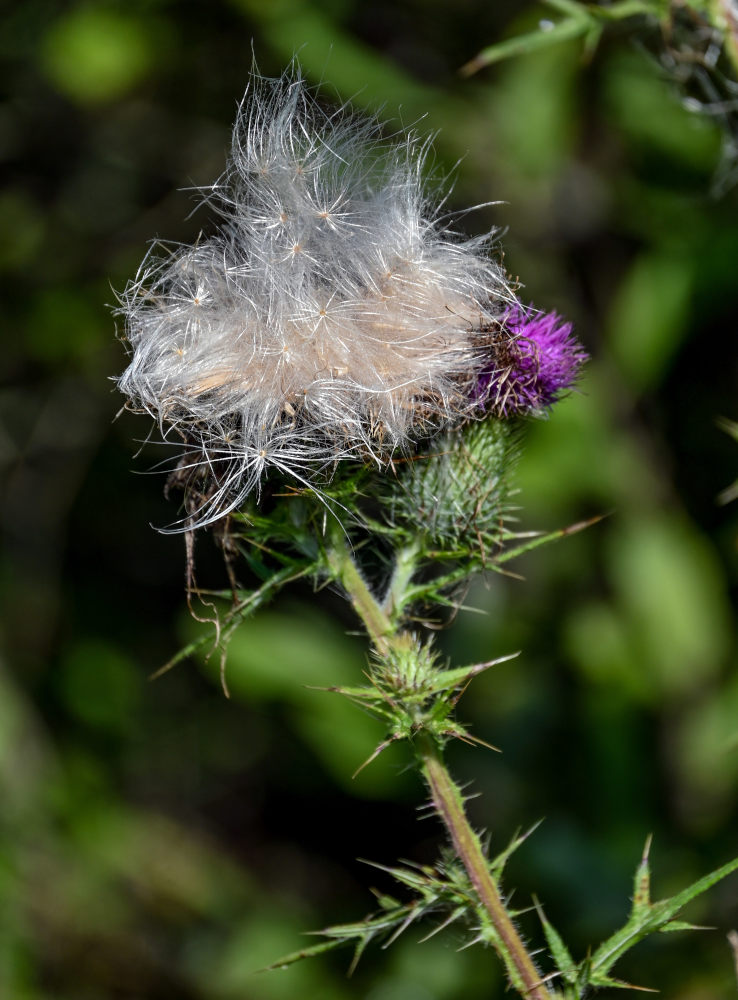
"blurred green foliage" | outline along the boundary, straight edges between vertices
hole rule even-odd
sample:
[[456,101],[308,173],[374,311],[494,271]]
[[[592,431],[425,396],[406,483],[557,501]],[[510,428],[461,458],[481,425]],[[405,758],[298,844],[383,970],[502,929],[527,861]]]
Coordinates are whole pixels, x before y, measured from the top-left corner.
[[122,98],[150,74],[156,51],[160,47],[156,22],[152,18],[132,17],[109,6],[78,5],[60,16],[46,33],[41,54],[41,68],[60,92],[83,105],[102,103]]
[[[592,530],[525,557],[525,579],[477,582],[466,600],[486,615],[461,614],[442,639],[457,664],[523,650],[523,656],[475,681],[458,710],[478,736],[504,748],[502,757],[456,746],[452,764],[483,795],[471,803],[474,819],[501,846],[519,826],[547,817],[510,868],[522,902],[535,892],[575,953],[625,917],[631,871],[648,832],[654,832],[653,875],[666,893],[734,855],[738,799],[738,682],[736,672],[737,504],[717,506],[714,499],[735,477],[735,443],[714,425],[718,417],[736,420],[737,191],[710,196],[720,157],[719,119],[686,111],[678,87],[648,53],[669,39],[614,30],[587,59],[575,39],[462,79],[456,71],[485,44],[535,26],[544,8],[478,2],[318,0],[53,3],[29,0],[2,14],[0,273],[4,282],[5,372],[0,397],[4,546],[0,575],[4,613],[0,683],[0,994],[19,1000],[365,997],[369,1000],[470,1000],[504,994],[492,956],[472,949],[457,953],[452,932],[420,946],[409,935],[388,952],[367,955],[350,982],[339,955],[264,976],[253,971],[299,946],[299,932],[370,911],[369,887],[390,888],[357,858],[431,860],[439,830],[414,818],[423,795],[395,748],[352,782],[350,776],[377,743],[377,724],[316,687],[346,682],[365,667],[354,623],[333,594],[294,591],[235,635],[227,668],[232,699],[222,696],[217,658],[184,664],[150,685],[146,680],[193,632],[184,612],[182,539],[152,533],[176,515],[150,470],[164,454],[151,445],[135,458],[146,421],[123,414],[109,379],[125,365],[108,308],[154,237],[191,241],[212,222],[180,189],[211,182],[222,169],[229,129],[254,53],[263,72],[276,74],[297,51],[309,80],[380,114],[437,135],[437,170],[455,177],[454,206],[499,201],[464,220],[469,227],[503,226],[507,268],[525,282],[524,297],[571,317],[592,355],[587,380],[548,420],[533,426],[518,479],[521,525],[549,529],[605,511],[611,515]],[[735,878],[711,893],[688,917],[718,928],[680,949],[672,939],[636,950],[623,974],[681,999],[723,997],[736,988],[725,932],[738,923]],[[197,546],[198,578],[222,587],[224,572],[216,547],[204,536]]]

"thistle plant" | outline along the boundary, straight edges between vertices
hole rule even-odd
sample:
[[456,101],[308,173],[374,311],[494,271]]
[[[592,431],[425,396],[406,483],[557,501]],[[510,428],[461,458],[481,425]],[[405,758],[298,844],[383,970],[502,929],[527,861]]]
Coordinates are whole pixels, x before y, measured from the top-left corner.
[[[563,318],[523,304],[496,256],[495,234],[469,239],[454,231],[454,215],[443,213],[444,195],[424,177],[431,146],[412,133],[386,140],[377,122],[358,118],[347,108],[324,111],[294,67],[277,81],[254,76],[234,126],[232,155],[225,174],[203,194],[221,218],[217,229],[191,247],[153,247],[120,300],[131,364],[117,382],[133,408],[153,415],[165,441],[176,446],[169,486],[182,490],[182,514],[174,528],[190,534],[212,523],[227,553],[233,589],[230,606],[218,614],[217,641],[224,653],[233,628],[290,582],[302,578],[340,587],[364,629],[369,645],[367,674],[353,686],[330,689],[381,720],[386,735],[359,766],[368,766],[391,743],[405,741],[448,838],[436,865],[389,868],[409,901],[382,897],[378,912],[356,923],[326,928],[321,943],[274,962],[280,966],[345,944],[353,947],[353,965],[373,939],[393,940],[414,923],[430,920],[429,934],[452,922],[497,953],[512,988],[524,998],[580,997],[593,986],[626,986],[611,974],[625,951],[653,932],[688,929],[677,916],[685,904],[738,866],[736,859],[666,901],[650,901],[648,848],[637,867],[631,912],[624,927],[576,961],[538,905],[545,955],[531,951],[519,933],[502,878],[507,860],[526,838],[519,837],[492,859],[466,816],[464,795],[446,768],[443,750],[450,739],[482,744],[456,716],[456,704],[474,677],[510,656],[505,650],[487,662],[457,668],[442,661],[427,625],[458,605],[459,592],[476,572],[499,572],[516,556],[585,525],[545,534],[519,532],[513,474],[529,420],[547,416],[555,403],[576,385],[586,355]],[[240,559],[259,583],[250,590],[237,583]],[[170,666],[211,640],[206,634],[175,656]]]
[[470,418],[476,405],[472,389],[498,328],[497,315],[504,302],[515,301],[500,267],[488,256],[486,239],[453,239],[423,188],[422,172],[429,146],[411,135],[401,143],[382,143],[377,123],[358,120],[346,110],[331,114],[323,111],[296,74],[273,83],[255,81],[234,127],[231,162],[225,174],[205,195],[224,217],[219,232],[195,246],[151,253],[121,299],[134,358],[119,385],[134,403],[153,414],[162,427],[184,438],[194,470],[201,463],[213,491],[195,514],[200,525],[239,507],[254,492],[258,498],[270,473],[281,474],[302,488],[331,478],[336,467],[347,460],[369,463],[380,469],[418,440]]

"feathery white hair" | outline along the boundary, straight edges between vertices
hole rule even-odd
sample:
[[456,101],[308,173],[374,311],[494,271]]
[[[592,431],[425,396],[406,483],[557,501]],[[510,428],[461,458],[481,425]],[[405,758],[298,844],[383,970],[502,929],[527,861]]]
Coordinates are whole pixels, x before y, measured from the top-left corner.
[[210,488],[195,517],[202,525],[239,506],[272,469],[303,484],[316,483],[345,458],[385,464],[397,450],[468,417],[474,408],[469,389],[483,361],[484,332],[493,323],[502,299],[512,300],[501,269],[489,256],[490,236],[464,240],[450,232],[424,188],[422,173],[430,145],[411,133],[394,142],[383,141],[377,120],[356,117],[346,106],[329,114],[317,103],[295,65],[278,80],[254,76],[233,127],[232,153],[225,173],[204,195],[223,217],[217,232],[191,247],[153,247],[119,300],[133,359],[117,384],[135,407],[153,414],[165,438],[174,430],[186,443],[186,459],[209,470]]

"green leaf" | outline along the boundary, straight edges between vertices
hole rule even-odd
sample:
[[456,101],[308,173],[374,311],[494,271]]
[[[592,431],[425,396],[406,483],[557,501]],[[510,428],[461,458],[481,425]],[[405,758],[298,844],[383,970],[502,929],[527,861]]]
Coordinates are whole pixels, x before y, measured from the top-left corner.
[[534,549],[577,533],[586,529],[598,523],[607,515],[603,514],[595,516],[584,521],[577,522],[564,528],[545,534],[537,534],[531,539],[511,549],[507,549],[494,559],[494,565],[501,565]]
[[583,11],[579,17],[569,17],[544,30],[539,30],[523,35],[519,35],[487,47],[480,52],[460,69],[460,74],[467,77],[494,63],[522,55],[527,55],[555,44],[584,36],[591,30],[591,21]]
[[540,825],[543,820],[540,820],[522,834],[516,833],[505,849],[494,857],[490,862],[490,868],[498,877],[502,872],[505,865],[511,856],[532,834]]
[[[351,975],[367,945],[375,938],[386,938],[384,947],[389,946],[406,930],[432,910],[436,911],[441,904],[451,909],[450,915],[441,926],[435,929],[428,937],[467,912],[471,887],[446,880],[443,871],[420,866],[415,871],[411,868],[393,868],[370,862],[365,862],[390,874],[399,882],[417,893],[417,898],[406,904],[400,904],[387,895],[378,896],[382,910],[358,922],[332,926],[315,933],[331,939],[318,945],[291,953],[270,964],[267,969],[284,968],[304,958],[312,957],[339,946],[354,943],[354,954],[349,971]],[[452,871],[448,877],[454,878]]]
[[668,913],[669,917],[674,915],[689,902],[738,869],[738,858],[736,858],[721,867],[702,877],[670,899],[654,906],[664,908],[664,913]]
[[715,929],[707,926],[693,924],[686,921],[674,920],[669,922],[659,929],[661,932],[668,933],[666,932],[693,930],[706,930]]
[[634,887],[632,905],[632,914],[637,915],[648,912],[651,906],[650,899],[650,875],[649,856],[651,841],[651,836],[649,836],[645,844],[641,862],[637,868],[634,880]]
[[589,981],[591,985],[633,990],[645,992],[651,992],[655,993],[660,991],[653,988],[635,985],[622,980],[616,979],[603,974],[595,974]]
[[[223,649],[223,644],[238,625],[269,600],[286,584],[315,572],[318,564],[299,564],[294,562],[283,569],[273,573],[260,588],[244,594],[236,605],[221,617],[216,614],[211,623],[214,627],[214,631],[207,631],[186,645],[166,663],[151,675],[152,680],[161,676],[183,660],[196,653],[209,644],[213,644],[213,651],[219,647]],[[208,594],[206,596],[221,596]]]
[[438,671],[435,680],[425,689],[428,694],[435,694],[445,691],[449,692],[459,687],[465,686],[475,677],[492,667],[519,657],[519,652],[506,655],[493,660],[471,666]]
[[461,76],[469,76],[485,66],[506,59],[531,53],[563,41],[583,36],[589,36],[588,45],[599,39],[603,26],[600,22],[624,20],[638,15],[664,16],[669,6],[659,0],[623,0],[605,5],[579,2],[575,0],[542,0],[565,17],[555,25],[544,19],[539,22],[538,30],[510,38],[484,49],[472,60],[460,69]]
[[537,910],[552,957],[565,982],[571,985],[577,982],[577,967],[562,939],[551,923],[547,919],[541,907],[537,905]]
[[313,957],[339,947],[346,942],[339,940],[331,940],[333,941],[322,942],[316,945],[286,955],[269,965],[256,971],[262,972],[286,969],[291,965],[306,958]]
[[[635,901],[629,918],[625,925],[600,946],[591,958],[591,971],[589,982],[593,985],[622,985],[617,983],[606,981],[607,975],[617,960],[648,935],[665,928],[685,905],[725,877],[738,869],[738,857],[700,879],[671,898],[650,905],[637,905]],[[643,860],[639,866],[638,872],[642,872]]]

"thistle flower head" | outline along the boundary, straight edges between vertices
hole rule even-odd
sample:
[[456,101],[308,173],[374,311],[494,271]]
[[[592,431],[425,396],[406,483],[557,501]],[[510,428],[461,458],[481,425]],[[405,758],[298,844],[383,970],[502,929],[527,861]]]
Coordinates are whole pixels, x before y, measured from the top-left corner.
[[489,237],[464,239],[451,232],[423,187],[422,171],[430,146],[411,134],[395,142],[383,141],[377,121],[356,118],[348,109],[324,112],[294,68],[278,80],[254,77],[235,122],[231,156],[225,173],[205,194],[222,216],[217,231],[190,247],[154,247],[120,298],[132,359],[117,383],[134,407],[154,415],[166,439],[174,434],[184,441],[189,462],[207,470],[211,486],[195,517],[202,524],[238,506],[272,470],[299,483],[314,483],[347,458],[386,464],[394,452],[467,418],[477,406],[473,388],[490,349],[488,331],[506,302],[514,301],[499,266],[489,257]]
[[519,414],[543,412],[559,399],[563,393],[575,384],[587,355],[572,334],[572,324],[563,320],[556,312],[544,313],[515,304],[507,309],[500,321],[500,334],[489,362],[480,372],[474,391],[477,401],[503,418]]

